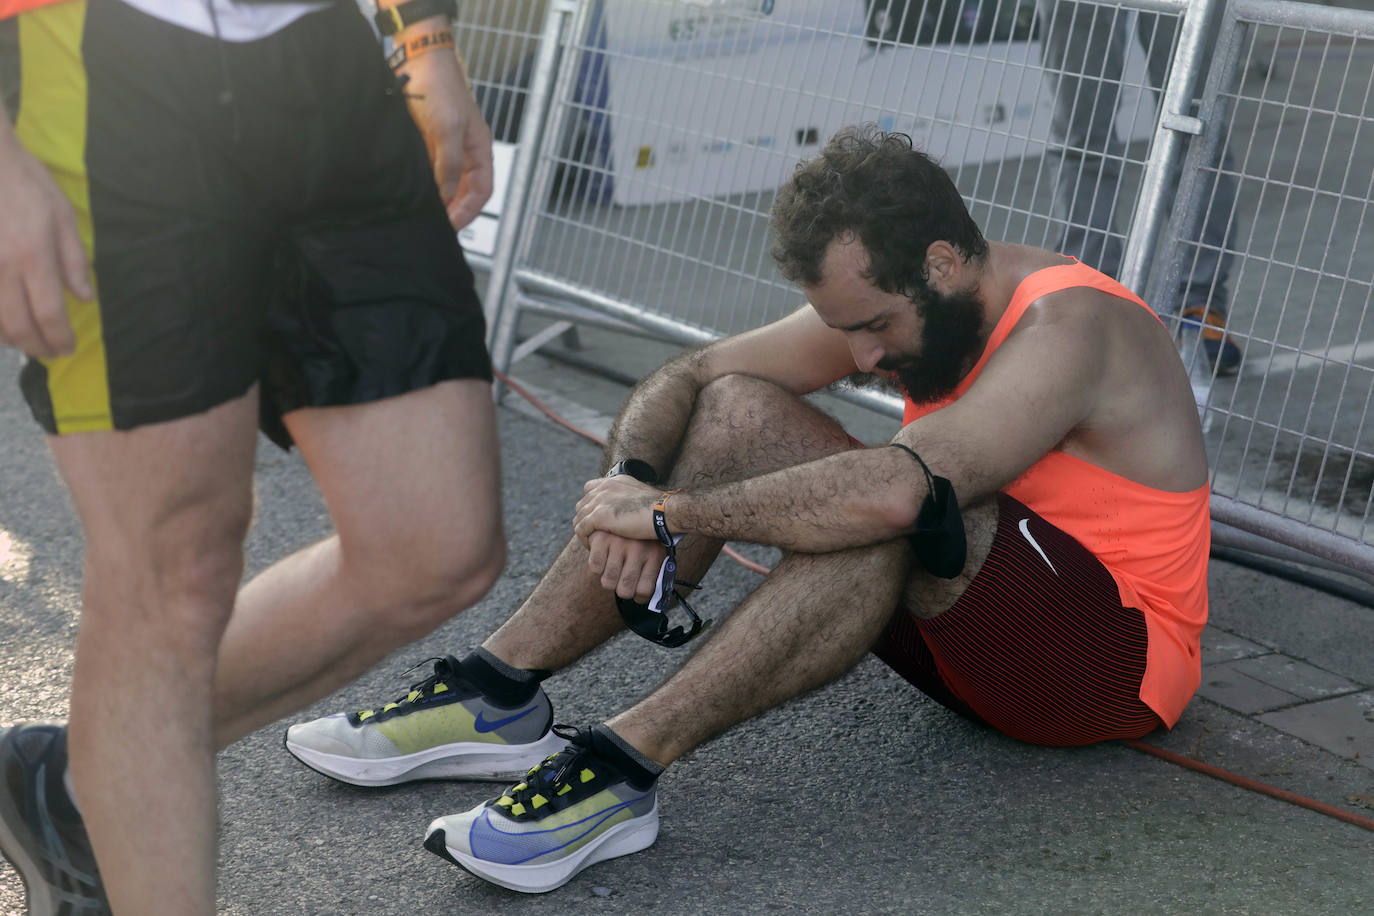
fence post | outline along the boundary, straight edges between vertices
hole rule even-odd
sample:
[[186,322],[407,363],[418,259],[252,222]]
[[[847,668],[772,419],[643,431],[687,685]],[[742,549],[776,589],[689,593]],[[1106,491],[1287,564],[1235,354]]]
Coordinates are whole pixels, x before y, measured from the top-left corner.
[[1196,135],[1202,132],[1202,122],[1191,114],[1193,102],[1209,57],[1208,44],[1216,11],[1225,0],[1195,0],[1183,15],[1172,68],[1160,105],[1160,116],[1151,145],[1150,160],[1142,178],[1142,184],[1126,241],[1119,281],[1129,289],[1143,292],[1155,259],[1159,232],[1167,218],[1173,202],[1169,200],[1170,178],[1181,160],[1184,134]]
[[[551,0],[547,9],[529,88],[529,96],[522,115],[509,190],[498,229],[486,296],[489,346],[496,368],[503,371],[509,366],[502,361],[502,354],[508,358],[515,310],[507,306],[512,269],[517,256],[517,241],[526,216],[534,169],[542,143],[550,100],[556,82],[557,64],[569,19],[574,18],[581,5],[578,0]],[[493,397],[499,401],[503,394],[503,387],[498,378],[493,385]]]

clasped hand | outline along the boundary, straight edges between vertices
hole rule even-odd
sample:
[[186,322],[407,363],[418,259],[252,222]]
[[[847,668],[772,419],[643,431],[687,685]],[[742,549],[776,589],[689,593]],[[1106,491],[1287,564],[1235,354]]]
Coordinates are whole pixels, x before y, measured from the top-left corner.
[[652,507],[661,490],[621,474],[617,477],[592,479],[584,487],[584,495],[576,507],[574,531],[579,540],[589,551],[589,569],[600,577],[601,586],[621,596],[645,604],[652,598],[659,570],[666,555],[653,530]]

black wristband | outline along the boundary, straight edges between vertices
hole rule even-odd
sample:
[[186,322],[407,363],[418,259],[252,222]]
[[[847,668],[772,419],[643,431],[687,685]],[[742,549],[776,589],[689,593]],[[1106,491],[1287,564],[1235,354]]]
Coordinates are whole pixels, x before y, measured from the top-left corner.
[[378,9],[373,18],[375,25],[382,36],[390,36],[415,23],[430,17],[443,15],[451,22],[457,18],[457,0],[404,0],[406,1],[385,9]]
[[608,478],[627,474],[640,482],[657,485],[660,481],[657,472],[650,464],[642,460],[634,458],[628,458],[617,462],[604,476]]

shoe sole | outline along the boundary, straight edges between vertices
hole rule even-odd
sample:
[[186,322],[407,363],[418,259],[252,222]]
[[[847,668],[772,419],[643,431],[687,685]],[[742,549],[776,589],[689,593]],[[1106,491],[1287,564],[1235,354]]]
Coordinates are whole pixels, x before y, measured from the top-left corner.
[[285,739],[285,748],[306,766],[337,781],[364,787],[384,787],[414,781],[443,779],[503,781],[524,776],[529,769],[566,746],[567,742],[551,732],[537,742],[520,745],[500,745],[477,742],[463,742],[433,747],[413,754],[377,759],[365,759],[322,752]]
[[432,822],[424,842],[426,848],[437,855],[488,881],[515,891],[531,894],[545,893],[561,887],[586,868],[603,861],[641,851],[655,842],[660,827],[657,801],[647,814],[608,829],[599,837],[568,856],[555,862],[535,865],[504,865],[479,859],[446,844],[446,828],[438,825],[442,819]]

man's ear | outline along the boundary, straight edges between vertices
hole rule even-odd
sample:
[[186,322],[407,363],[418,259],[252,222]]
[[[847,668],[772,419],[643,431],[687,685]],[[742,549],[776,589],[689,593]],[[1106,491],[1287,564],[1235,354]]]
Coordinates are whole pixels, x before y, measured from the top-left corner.
[[947,241],[937,240],[928,245],[925,264],[929,283],[945,290],[960,287],[959,282],[964,260],[957,249]]

